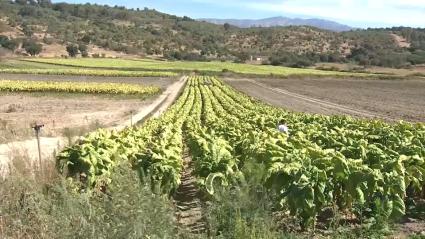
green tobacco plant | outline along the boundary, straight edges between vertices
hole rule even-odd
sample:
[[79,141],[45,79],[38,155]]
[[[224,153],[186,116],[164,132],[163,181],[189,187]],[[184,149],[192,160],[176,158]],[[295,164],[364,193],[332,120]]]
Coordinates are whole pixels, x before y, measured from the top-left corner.
[[[247,167],[254,165],[265,170],[258,182],[274,195],[273,202],[277,209],[290,213],[306,229],[314,227],[317,222],[317,217],[330,207],[336,212],[348,214],[360,220],[367,218],[380,218],[384,220],[398,220],[406,213],[406,201],[416,201],[423,192],[425,184],[425,125],[402,122],[390,124],[377,120],[360,120],[345,116],[327,116],[288,112],[265,104],[237,92],[214,77],[204,76],[191,76],[180,99],[163,115],[157,119],[148,120],[143,126],[126,130],[120,133],[102,134],[98,137],[90,136],[82,144],[69,148],[60,158],[71,172],[82,170],[89,176],[90,184],[95,184],[99,176],[107,176],[118,160],[129,160],[144,181],[148,179],[155,192],[163,194],[172,194],[180,184],[180,176],[183,169],[183,150],[186,144],[192,157],[195,174],[202,189],[213,197],[219,190],[247,184],[253,175]],[[290,135],[280,133],[274,124],[282,118],[290,125]]]

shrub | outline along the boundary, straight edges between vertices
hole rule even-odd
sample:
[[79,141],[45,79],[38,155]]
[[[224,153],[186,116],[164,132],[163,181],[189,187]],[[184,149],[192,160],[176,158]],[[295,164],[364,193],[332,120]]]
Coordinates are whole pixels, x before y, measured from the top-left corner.
[[10,39],[6,36],[0,35],[0,46],[6,49],[13,51],[18,47],[19,43],[17,39]]
[[87,52],[87,45],[83,44],[79,43],[81,44],[78,44],[78,50],[81,52],[79,53]]
[[3,57],[7,55],[7,50],[4,48],[0,46],[0,62],[3,58]]
[[43,43],[47,44],[48,45],[54,44],[52,43],[54,42],[53,38],[50,38],[45,36],[43,39]]
[[73,44],[69,44],[68,46],[67,44],[66,50],[68,53],[70,57],[76,57],[77,53],[78,55],[79,50],[78,46]]
[[33,40],[27,40],[23,42],[23,47],[26,51],[26,52],[32,56],[38,55],[42,50],[42,45],[38,43]]

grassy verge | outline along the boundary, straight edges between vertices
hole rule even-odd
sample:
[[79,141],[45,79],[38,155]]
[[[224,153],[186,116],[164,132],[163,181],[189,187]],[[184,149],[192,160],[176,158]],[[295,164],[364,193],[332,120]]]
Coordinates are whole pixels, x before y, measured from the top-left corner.
[[20,60],[12,59],[3,59],[1,60],[0,61],[0,69],[71,69],[74,67],[67,66],[69,67],[64,66],[49,64],[40,63],[36,62]]

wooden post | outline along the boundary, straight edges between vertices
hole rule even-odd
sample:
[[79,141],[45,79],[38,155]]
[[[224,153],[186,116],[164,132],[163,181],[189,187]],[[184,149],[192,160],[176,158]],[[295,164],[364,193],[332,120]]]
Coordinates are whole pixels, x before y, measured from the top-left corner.
[[42,159],[41,150],[40,137],[39,133],[40,133],[42,127],[43,129],[44,125],[45,124],[36,124],[32,127],[35,130],[35,134],[37,142],[38,149],[39,163],[40,170],[42,173]]
[[133,127],[133,110],[131,110],[131,127]]

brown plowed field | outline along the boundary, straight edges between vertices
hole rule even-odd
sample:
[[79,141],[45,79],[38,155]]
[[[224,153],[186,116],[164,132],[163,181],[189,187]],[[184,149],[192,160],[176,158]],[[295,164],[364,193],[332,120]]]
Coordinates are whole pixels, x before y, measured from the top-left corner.
[[232,79],[228,78],[224,80],[238,90],[267,103],[293,111],[314,113],[331,115],[340,114],[346,114],[363,118],[378,118],[390,121],[402,120],[416,122],[425,122],[425,80],[415,79],[398,80],[354,79],[319,78],[285,79]]

